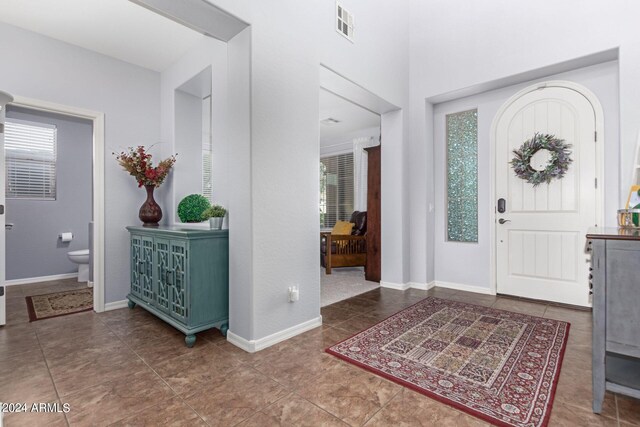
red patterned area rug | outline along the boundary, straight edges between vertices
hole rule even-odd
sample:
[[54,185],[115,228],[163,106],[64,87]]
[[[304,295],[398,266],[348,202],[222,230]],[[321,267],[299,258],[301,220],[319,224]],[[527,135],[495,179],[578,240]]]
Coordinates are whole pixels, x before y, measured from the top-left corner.
[[539,427],[548,423],[569,331],[569,323],[452,301],[429,297],[366,330],[327,349],[328,353],[480,418],[500,426]]

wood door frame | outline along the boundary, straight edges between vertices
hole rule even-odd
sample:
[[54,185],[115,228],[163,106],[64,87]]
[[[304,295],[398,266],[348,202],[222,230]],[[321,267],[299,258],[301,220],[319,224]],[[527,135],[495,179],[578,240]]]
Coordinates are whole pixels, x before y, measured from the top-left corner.
[[59,114],[91,120],[93,125],[92,154],[92,189],[93,199],[92,208],[93,234],[93,247],[91,248],[93,256],[93,293],[94,297],[93,310],[97,312],[103,312],[105,308],[104,296],[105,292],[105,182],[105,169],[104,165],[105,155],[105,113],[20,96],[15,96],[10,105],[35,110]]
[[507,109],[517,100],[530,93],[543,88],[554,87],[572,90],[583,96],[591,105],[593,109],[597,135],[596,150],[596,175],[598,186],[596,193],[596,220],[598,225],[602,226],[605,216],[603,201],[605,184],[604,177],[604,148],[605,144],[604,123],[604,114],[602,106],[596,95],[586,87],[574,82],[562,80],[550,80],[533,84],[519,91],[508,99],[497,111],[492,122],[490,137],[490,200],[490,227],[489,231],[492,241],[490,248],[490,290],[493,295],[497,294],[497,232],[496,222],[498,214],[496,208],[496,160],[497,126]]

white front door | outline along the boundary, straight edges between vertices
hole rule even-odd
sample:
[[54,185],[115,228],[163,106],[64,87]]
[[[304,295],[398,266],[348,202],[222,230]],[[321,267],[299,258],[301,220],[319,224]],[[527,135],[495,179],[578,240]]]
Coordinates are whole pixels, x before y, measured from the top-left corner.
[[[575,90],[563,87],[547,87],[526,93],[510,104],[498,119],[496,126],[496,169],[495,182],[497,207],[499,199],[505,199],[505,213],[496,212],[496,275],[498,293],[584,306],[589,305],[588,266],[584,249],[586,231],[597,224],[596,149],[595,135],[596,125],[594,108],[586,97]],[[537,133],[554,135],[572,145],[572,162],[564,178],[554,180],[549,184],[543,183],[536,187],[517,176],[509,163],[514,156],[512,152]]]

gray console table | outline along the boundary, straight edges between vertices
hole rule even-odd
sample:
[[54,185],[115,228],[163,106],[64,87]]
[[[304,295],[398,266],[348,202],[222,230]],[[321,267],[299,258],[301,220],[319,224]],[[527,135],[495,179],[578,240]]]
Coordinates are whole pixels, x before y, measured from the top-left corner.
[[606,390],[640,399],[640,230],[609,228],[595,228],[590,230],[587,239],[588,250],[592,251],[591,262],[591,283],[593,295],[593,412],[601,413],[604,396]]

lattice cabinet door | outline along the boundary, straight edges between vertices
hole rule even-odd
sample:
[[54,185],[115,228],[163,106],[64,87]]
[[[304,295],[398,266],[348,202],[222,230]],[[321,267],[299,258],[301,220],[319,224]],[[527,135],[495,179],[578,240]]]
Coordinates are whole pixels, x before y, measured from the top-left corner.
[[131,261],[130,270],[131,292],[134,296],[141,297],[141,276],[143,271],[142,250],[142,237],[138,235],[132,235],[130,240],[131,244]]
[[187,290],[188,250],[188,246],[185,241],[175,240],[170,240],[170,251],[171,281],[169,284],[169,294],[170,312],[171,316],[181,321],[186,322],[188,317],[188,299]]
[[141,266],[140,281],[141,293],[140,297],[145,301],[152,304],[154,300],[153,279],[153,251],[154,241],[152,237],[143,236],[141,239],[142,240],[141,251]]
[[155,283],[155,306],[162,311],[168,314],[170,313],[170,303],[169,288],[172,282],[172,270],[170,266],[170,241],[166,239],[155,238],[155,245],[154,279]]

